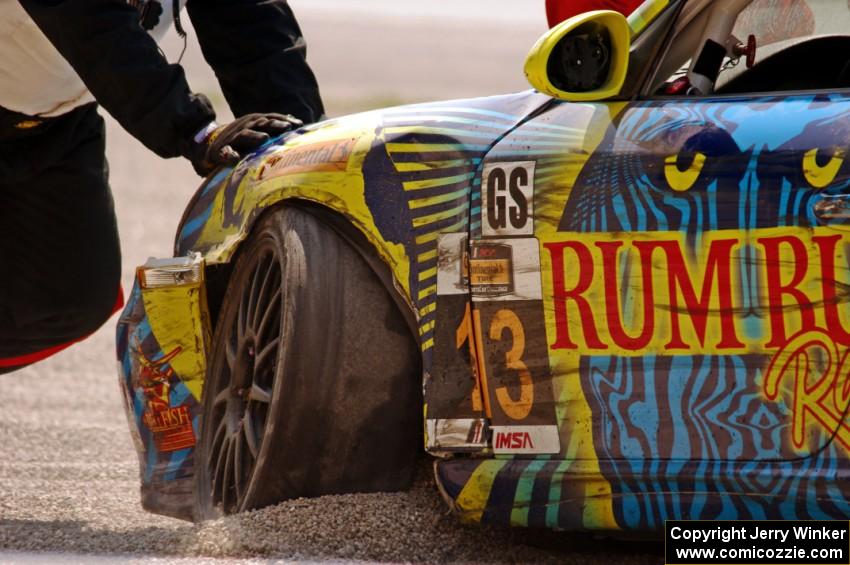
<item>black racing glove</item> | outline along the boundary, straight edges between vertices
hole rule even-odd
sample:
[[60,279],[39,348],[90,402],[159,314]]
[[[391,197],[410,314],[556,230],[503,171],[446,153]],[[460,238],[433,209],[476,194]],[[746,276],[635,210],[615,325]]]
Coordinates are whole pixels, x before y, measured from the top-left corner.
[[245,156],[257,149],[271,138],[301,126],[303,122],[292,116],[273,113],[265,114],[254,113],[242,116],[227,124],[219,126],[199,140],[193,140],[189,154],[185,156],[190,159],[195,170],[201,176],[205,176],[221,165],[235,165]]

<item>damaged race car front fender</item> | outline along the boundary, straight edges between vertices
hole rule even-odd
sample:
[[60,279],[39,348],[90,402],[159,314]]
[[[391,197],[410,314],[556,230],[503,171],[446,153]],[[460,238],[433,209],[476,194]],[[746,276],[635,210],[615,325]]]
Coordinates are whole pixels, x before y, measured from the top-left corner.
[[201,398],[206,369],[206,354],[211,335],[204,285],[204,261],[198,254],[191,257],[169,260],[152,260],[138,269],[135,285],[117,326],[119,377],[131,433],[139,456],[142,500],[145,509],[183,519],[191,519],[195,447],[198,435]]

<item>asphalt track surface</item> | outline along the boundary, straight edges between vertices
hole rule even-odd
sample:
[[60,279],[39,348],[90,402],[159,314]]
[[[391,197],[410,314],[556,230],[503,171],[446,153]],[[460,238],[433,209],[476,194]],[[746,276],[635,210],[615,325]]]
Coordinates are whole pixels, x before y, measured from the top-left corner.
[[[656,544],[600,540],[584,535],[463,526],[447,514],[425,462],[413,490],[405,493],[344,496],[286,502],[272,508],[197,526],[141,511],[138,493],[138,468],[119,394],[113,347],[114,319],[89,340],[36,366],[0,378],[0,563],[265,563],[278,560],[307,562],[374,561],[380,562],[619,563],[660,563],[662,549]],[[431,0],[421,3],[404,0],[292,0],[310,44],[309,57],[315,68],[331,115],[402,102],[492,94],[525,89],[521,67],[525,52],[544,28],[541,0]],[[169,255],[175,226],[199,179],[182,160],[161,161],[109,121],[109,160],[124,249],[124,286],[131,287],[134,268],[150,255]],[[220,108],[223,100],[191,39],[184,61],[194,89],[210,92]],[[171,36],[163,50],[173,59],[179,54],[182,42]]]

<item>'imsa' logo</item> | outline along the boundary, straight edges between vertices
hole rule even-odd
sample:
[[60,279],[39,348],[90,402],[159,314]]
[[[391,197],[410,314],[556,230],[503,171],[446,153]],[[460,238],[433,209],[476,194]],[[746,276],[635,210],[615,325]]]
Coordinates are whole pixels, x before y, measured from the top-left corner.
[[533,193],[535,161],[526,162],[490,163],[484,167],[482,183],[483,236],[510,236],[533,235]]
[[531,436],[528,432],[500,432],[495,434],[494,448],[499,449],[534,449],[534,445]]

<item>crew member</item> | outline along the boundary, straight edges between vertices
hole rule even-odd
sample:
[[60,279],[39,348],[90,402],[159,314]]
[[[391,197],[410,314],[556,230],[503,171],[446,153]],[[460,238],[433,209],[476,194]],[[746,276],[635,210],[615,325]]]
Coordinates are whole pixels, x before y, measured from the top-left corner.
[[120,289],[120,248],[104,153],[104,124],[96,109],[99,103],[129,132],[161,157],[186,156],[201,176],[224,164],[232,164],[274,136],[322,116],[323,109],[315,77],[306,62],[302,33],[286,0],[187,0],[186,9],[196,31],[205,58],[213,69],[236,120],[220,127],[208,98],[191,92],[180,65],[167,63],[156,42],[172,23],[182,35],[180,0],[0,0],[0,373],[39,361],[96,331],[124,301]]

